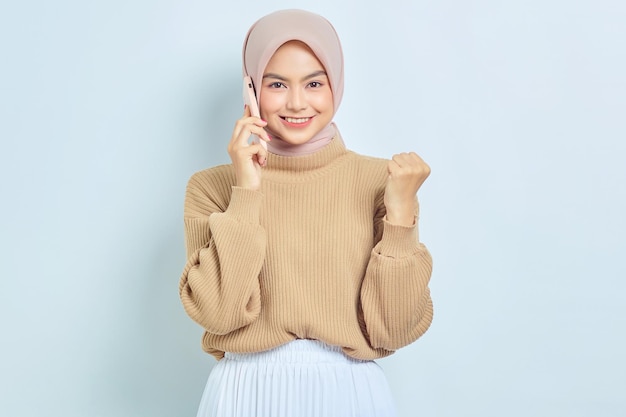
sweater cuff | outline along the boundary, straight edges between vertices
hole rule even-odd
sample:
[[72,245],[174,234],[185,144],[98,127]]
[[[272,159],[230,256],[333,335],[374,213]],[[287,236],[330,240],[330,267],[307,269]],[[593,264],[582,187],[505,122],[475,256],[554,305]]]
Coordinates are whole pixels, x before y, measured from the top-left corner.
[[257,191],[235,186],[232,186],[231,198],[228,207],[225,212],[239,221],[243,223],[259,224],[259,216],[263,195],[260,191]]
[[419,247],[419,239],[418,234],[417,217],[413,226],[403,226],[390,223],[385,216],[383,219],[383,232],[382,237],[377,247],[377,251],[380,255],[395,258],[401,258],[414,254]]

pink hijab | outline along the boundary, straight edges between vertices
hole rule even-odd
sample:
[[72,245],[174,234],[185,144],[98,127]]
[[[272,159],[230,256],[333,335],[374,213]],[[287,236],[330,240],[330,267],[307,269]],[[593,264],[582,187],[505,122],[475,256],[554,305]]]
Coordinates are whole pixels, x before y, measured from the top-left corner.
[[[259,102],[261,81],[265,69],[269,61],[278,48],[288,41],[297,40],[302,42],[309,46],[322,64],[328,76],[333,95],[334,113],[338,109],[343,93],[344,81],[342,48],[336,32],[331,23],[322,16],[302,10],[291,9],[278,11],[261,18],[250,28],[244,42],[243,51],[243,75],[250,75],[256,88],[257,103]],[[285,142],[273,132],[269,132],[272,137],[272,141],[268,143],[268,149],[273,153],[286,156],[306,155],[315,152],[330,142],[337,133],[334,123],[330,123],[307,142],[301,145],[292,145]]]

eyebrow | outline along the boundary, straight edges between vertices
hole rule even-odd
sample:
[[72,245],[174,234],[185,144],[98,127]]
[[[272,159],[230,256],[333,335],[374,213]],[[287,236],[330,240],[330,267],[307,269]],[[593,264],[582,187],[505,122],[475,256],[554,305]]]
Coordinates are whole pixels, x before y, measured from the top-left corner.
[[[327,73],[323,70],[319,70],[304,77],[301,81],[305,81],[322,75],[327,77]],[[263,75],[263,79],[270,78],[276,79],[282,81],[288,81],[286,78],[278,74],[272,73],[268,73]]]

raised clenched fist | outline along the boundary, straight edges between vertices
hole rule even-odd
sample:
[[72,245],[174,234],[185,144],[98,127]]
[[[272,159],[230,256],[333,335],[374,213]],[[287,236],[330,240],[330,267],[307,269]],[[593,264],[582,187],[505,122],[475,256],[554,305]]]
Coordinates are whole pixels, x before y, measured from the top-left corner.
[[416,195],[420,187],[429,176],[431,171],[429,166],[414,152],[395,154],[388,164],[388,178],[385,190],[384,202],[387,212],[387,220],[394,224],[410,226],[415,222]]

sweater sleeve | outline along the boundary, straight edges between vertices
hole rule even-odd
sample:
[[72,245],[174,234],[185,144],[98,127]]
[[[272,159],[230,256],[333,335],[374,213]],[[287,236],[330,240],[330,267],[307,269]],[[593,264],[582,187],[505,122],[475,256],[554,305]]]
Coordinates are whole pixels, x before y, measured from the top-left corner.
[[375,219],[375,228],[380,237],[372,251],[361,290],[361,306],[367,334],[372,347],[393,351],[409,344],[418,339],[430,326],[433,316],[433,306],[428,286],[432,270],[432,258],[425,246],[418,240],[418,213],[417,209],[415,224],[409,227],[391,224],[384,218],[384,204]]
[[229,202],[225,210],[221,210],[211,195],[212,190],[194,176],[188,184],[185,201],[185,218],[184,218],[187,259],[179,285],[179,292],[182,303],[188,315],[208,332],[218,335],[224,335],[248,325],[258,317],[261,308],[260,297],[259,274],[265,259],[266,239],[265,230],[259,225],[259,213],[263,195],[259,192],[233,186]]

